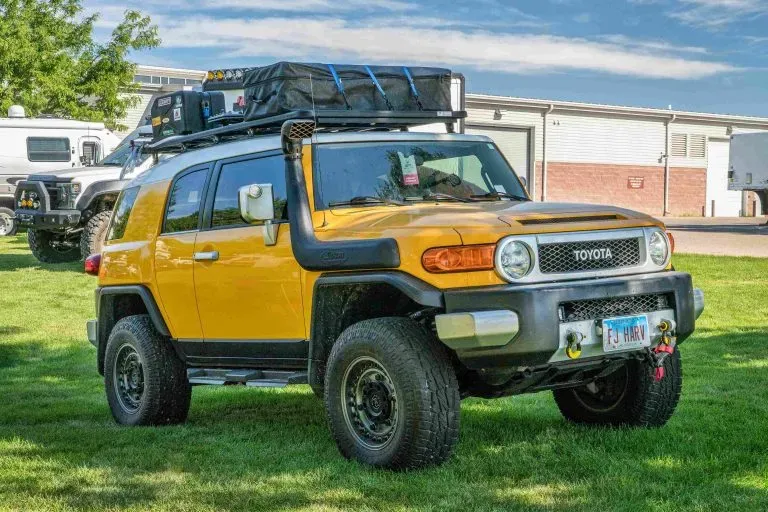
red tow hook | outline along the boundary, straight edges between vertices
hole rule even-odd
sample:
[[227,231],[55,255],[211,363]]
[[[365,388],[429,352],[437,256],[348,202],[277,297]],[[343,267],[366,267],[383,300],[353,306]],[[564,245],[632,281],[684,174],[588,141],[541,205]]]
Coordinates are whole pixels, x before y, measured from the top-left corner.
[[654,357],[655,366],[654,375],[655,382],[659,382],[664,378],[665,374],[664,363],[667,357],[668,357],[674,353],[675,339],[669,333],[671,330],[672,326],[670,322],[663,320],[658,327],[661,332],[661,339],[658,345],[652,350]]

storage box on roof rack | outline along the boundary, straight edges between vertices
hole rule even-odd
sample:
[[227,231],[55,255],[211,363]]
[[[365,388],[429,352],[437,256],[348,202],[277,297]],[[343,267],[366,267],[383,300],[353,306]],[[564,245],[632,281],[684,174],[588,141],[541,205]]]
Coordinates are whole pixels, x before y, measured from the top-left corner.
[[347,65],[281,62],[273,65],[249,70],[245,72],[243,81],[246,101],[245,120],[256,120],[300,110],[312,110],[397,111],[451,111],[451,71],[442,68]]
[[207,129],[207,119],[213,115],[226,111],[224,94],[220,92],[178,91],[167,95],[156,97],[151,109],[151,119],[154,141],[173,135],[183,135],[198,132]]

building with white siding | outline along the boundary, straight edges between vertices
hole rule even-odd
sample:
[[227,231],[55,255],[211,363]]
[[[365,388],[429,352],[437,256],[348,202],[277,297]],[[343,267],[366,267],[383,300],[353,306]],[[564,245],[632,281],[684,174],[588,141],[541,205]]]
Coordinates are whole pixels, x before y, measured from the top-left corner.
[[[526,178],[531,196],[536,200],[605,203],[627,207],[655,215],[726,216],[751,215],[755,208],[759,215],[764,206],[754,194],[745,195],[727,190],[729,139],[731,134],[768,130],[768,118],[711,114],[680,111],[472,94],[467,94],[465,132],[488,135],[493,138],[519,175]],[[134,79],[140,86],[140,103],[130,110],[123,123],[133,130],[145,116],[153,94],[199,85],[205,77],[204,71],[139,65]]]
[[468,116],[465,129],[469,133],[483,133],[494,139],[519,174],[528,180],[530,193],[537,200],[609,203],[658,215],[725,216],[751,215],[755,206],[759,214],[762,208],[757,197],[727,190],[729,140],[730,134],[768,130],[768,118],[698,113],[679,111],[469,94],[466,98]]

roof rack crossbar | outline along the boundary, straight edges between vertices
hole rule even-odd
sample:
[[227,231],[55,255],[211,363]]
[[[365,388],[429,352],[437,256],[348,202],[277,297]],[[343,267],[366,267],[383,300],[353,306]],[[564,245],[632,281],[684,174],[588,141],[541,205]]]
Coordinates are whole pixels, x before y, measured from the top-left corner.
[[239,139],[259,135],[278,132],[285,121],[306,119],[315,121],[317,131],[361,131],[384,130],[400,130],[416,126],[437,123],[445,123],[450,129],[455,121],[466,118],[466,111],[448,111],[444,112],[428,111],[364,111],[323,109],[314,111],[310,110],[298,110],[253,121],[236,122],[234,116],[229,116],[230,124],[188,135],[180,135],[169,137],[147,145],[146,149],[152,152],[185,150],[215,144],[219,141]]

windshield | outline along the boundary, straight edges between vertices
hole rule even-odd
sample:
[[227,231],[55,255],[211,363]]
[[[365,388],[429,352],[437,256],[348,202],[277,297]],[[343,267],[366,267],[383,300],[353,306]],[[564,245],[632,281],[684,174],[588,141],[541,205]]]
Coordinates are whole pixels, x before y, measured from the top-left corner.
[[388,142],[321,144],[315,147],[314,170],[316,209],[324,209],[345,203],[360,204],[366,202],[376,204],[377,200],[390,204],[408,201],[447,200],[475,201],[493,199],[512,199],[527,200],[525,191],[511,168],[492,143],[471,141],[432,141],[428,142]]
[[103,159],[96,165],[107,166],[117,166],[122,167],[131,154],[131,143],[124,143],[117,148]]

